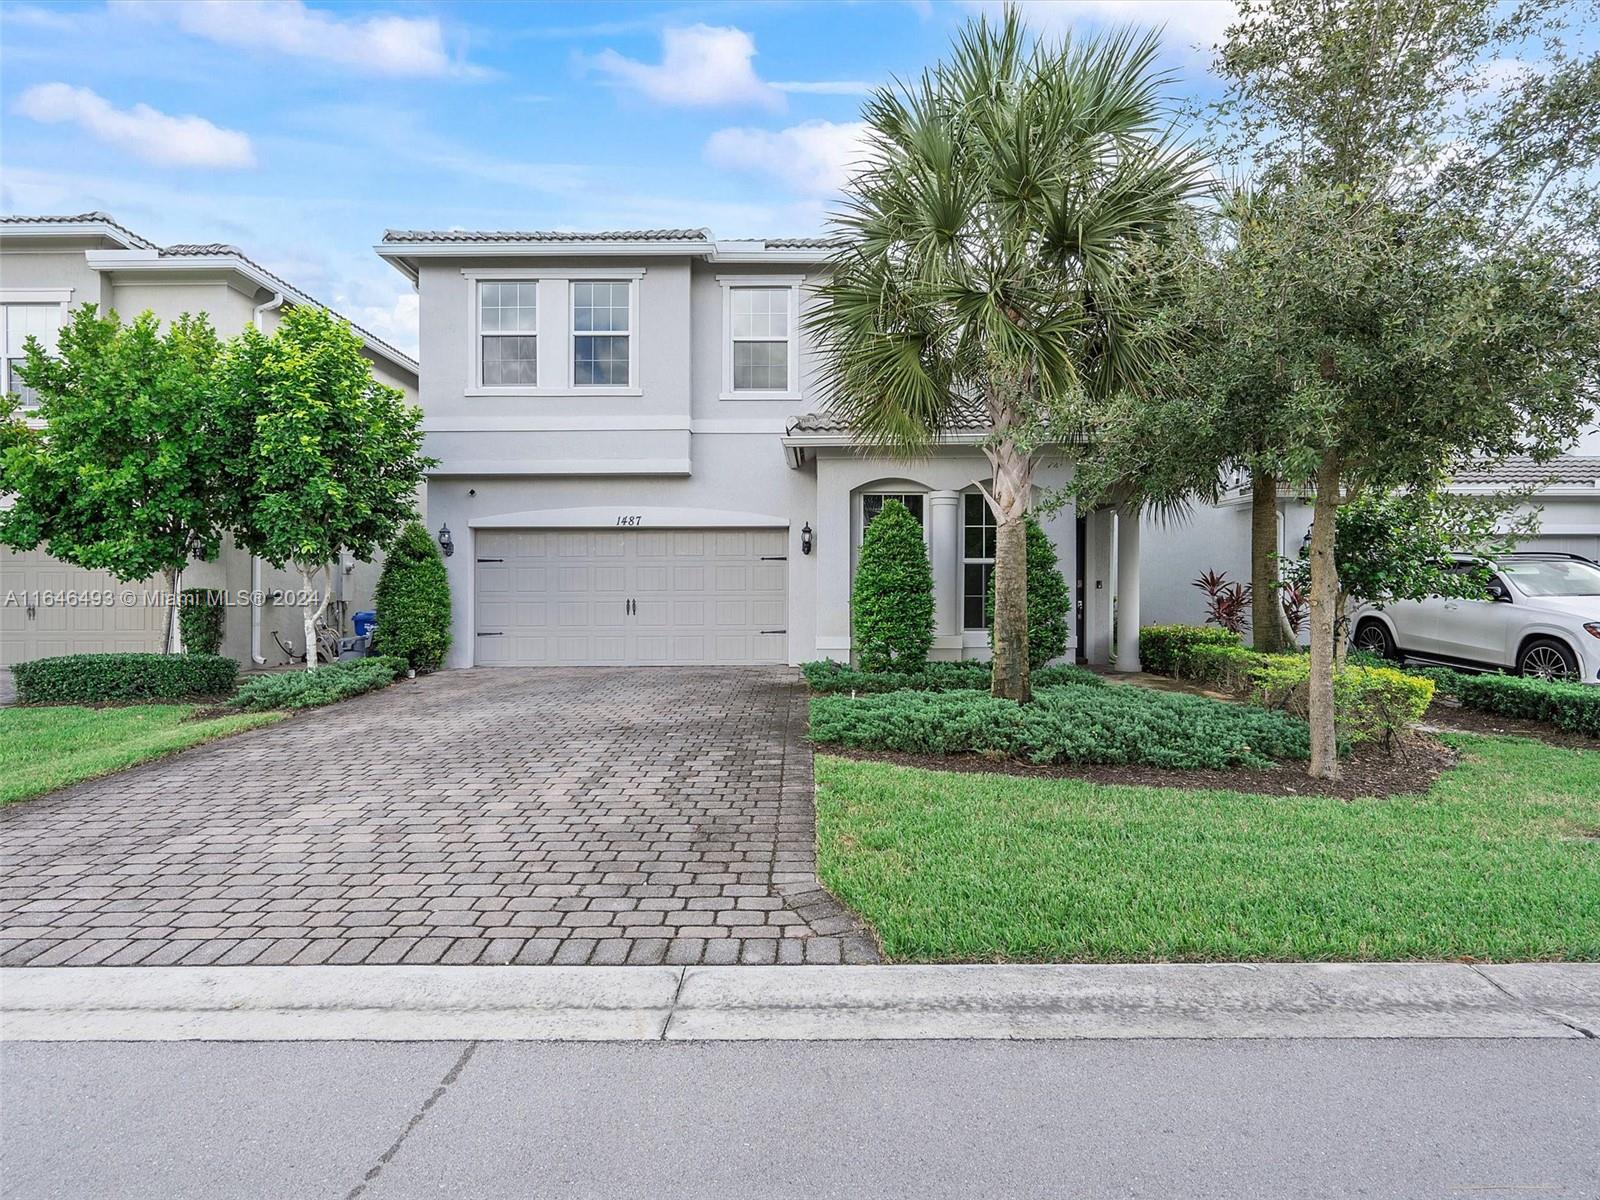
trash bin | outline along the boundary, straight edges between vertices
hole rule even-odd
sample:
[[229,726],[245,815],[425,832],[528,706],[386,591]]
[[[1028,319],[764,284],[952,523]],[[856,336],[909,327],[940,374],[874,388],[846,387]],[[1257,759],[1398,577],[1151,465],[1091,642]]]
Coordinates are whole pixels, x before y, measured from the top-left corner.
[[354,612],[352,619],[355,636],[365,638],[369,638],[376,623],[377,612],[370,610]]

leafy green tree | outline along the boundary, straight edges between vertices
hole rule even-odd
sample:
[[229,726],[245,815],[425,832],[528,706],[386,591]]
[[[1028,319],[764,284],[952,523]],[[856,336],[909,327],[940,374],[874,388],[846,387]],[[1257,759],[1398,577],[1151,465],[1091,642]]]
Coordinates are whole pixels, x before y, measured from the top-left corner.
[[1201,177],[1200,159],[1171,135],[1157,37],[1120,34],[1105,39],[1032,44],[1014,8],[996,25],[980,18],[963,28],[949,57],[914,82],[876,92],[864,107],[866,157],[832,229],[838,245],[809,323],[828,366],[826,400],[870,447],[909,458],[923,454],[954,429],[981,427],[994,483],[986,496],[997,521],[992,689],[996,697],[1029,699],[1025,519],[1035,502],[1034,475],[1041,448],[1081,427],[1088,398],[1144,389],[1160,352],[1144,335],[1152,254]]
[[413,670],[424,672],[439,669],[451,642],[451,600],[445,564],[433,539],[419,521],[407,523],[396,541],[388,548],[375,595],[378,622],[372,653],[406,658]]
[[238,439],[229,460],[237,508],[228,516],[238,543],[277,567],[293,566],[302,579],[302,615],[308,670],[316,667],[316,623],[330,600],[332,563],[343,552],[367,562],[415,516],[415,496],[431,460],[422,455],[421,411],[405,403],[402,393],[375,381],[359,340],[346,323],[320,308],[301,306],[288,310],[270,338],[250,328],[231,344],[224,367],[231,428]]
[[[1030,516],[1026,519],[1027,549],[1027,578],[1028,657],[1030,670],[1037,670],[1066,653],[1070,638],[1070,624],[1074,609],[1070,590],[1059,568],[1055,546],[1036,519]],[[992,577],[986,600],[986,619],[990,625],[991,645],[993,641],[994,591]]]
[[43,546],[52,556],[81,567],[104,570],[125,583],[162,576],[171,604],[166,645],[169,651],[179,646],[178,610],[179,578],[191,559],[213,560],[219,551],[229,504],[223,460],[225,442],[217,376],[222,347],[205,317],[184,315],[163,330],[149,311],[128,325],[88,304],[76,309],[59,334],[57,352],[49,355],[30,337],[20,377],[38,394],[37,432],[11,414],[0,442],[0,494],[9,494],[14,502],[0,513],[0,542],[23,551]]
[[863,535],[852,592],[852,635],[860,668],[866,671],[915,671],[923,667],[932,644],[934,606],[931,568],[920,524],[898,500],[889,500],[871,521]]

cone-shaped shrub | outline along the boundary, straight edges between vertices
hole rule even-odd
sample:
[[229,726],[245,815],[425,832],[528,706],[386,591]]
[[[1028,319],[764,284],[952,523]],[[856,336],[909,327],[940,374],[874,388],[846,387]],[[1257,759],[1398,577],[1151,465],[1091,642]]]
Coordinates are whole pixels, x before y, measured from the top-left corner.
[[[1026,578],[1029,670],[1036,670],[1067,653],[1070,623],[1073,612],[1071,593],[1059,568],[1056,548],[1039,523],[1030,515],[1026,520]],[[992,646],[994,610],[993,580],[992,576],[985,608]]]
[[441,666],[450,644],[451,605],[447,575],[440,553],[423,525],[411,521],[389,549],[376,591],[377,628],[371,652],[405,658],[417,672],[431,671]]
[[931,648],[934,607],[931,570],[920,524],[899,501],[889,500],[867,528],[859,556],[852,597],[853,639],[859,666],[866,671],[915,671],[922,667]]

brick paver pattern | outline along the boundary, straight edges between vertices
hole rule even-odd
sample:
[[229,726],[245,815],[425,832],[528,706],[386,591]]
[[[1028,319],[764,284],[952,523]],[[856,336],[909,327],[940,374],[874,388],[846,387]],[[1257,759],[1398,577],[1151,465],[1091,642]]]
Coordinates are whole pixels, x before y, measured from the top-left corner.
[[548,669],[449,670],[10,808],[0,813],[0,962],[7,965],[828,963],[876,961],[875,943],[815,879],[813,786],[803,687],[790,669]]

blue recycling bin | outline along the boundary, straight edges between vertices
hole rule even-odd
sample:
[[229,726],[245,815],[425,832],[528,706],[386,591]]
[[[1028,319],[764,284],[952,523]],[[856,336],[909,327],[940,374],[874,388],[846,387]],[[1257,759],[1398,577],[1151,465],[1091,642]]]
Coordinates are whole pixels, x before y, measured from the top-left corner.
[[376,623],[377,612],[370,610],[354,612],[352,620],[355,636],[359,638],[369,637]]

